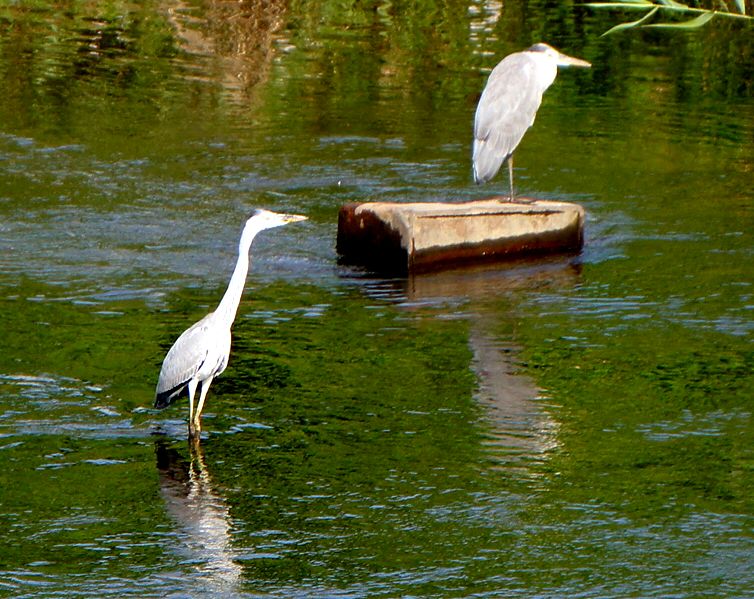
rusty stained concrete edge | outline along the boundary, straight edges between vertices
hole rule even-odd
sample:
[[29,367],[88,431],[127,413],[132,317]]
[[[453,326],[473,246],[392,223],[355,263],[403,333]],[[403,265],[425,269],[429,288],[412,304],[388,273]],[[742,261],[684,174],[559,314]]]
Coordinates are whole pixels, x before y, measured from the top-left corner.
[[450,246],[433,246],[427,249],[414,251],[406,256],[408,260],[408,271],[419,274],[470,264],[479,264],[497,262],[529,256],[557,254],[577,254],[583,245],[583,236],[581,224],[577,221],[565,229],[545,231],[501,240],[458,244]]
[[[343,263],[360,264],[382,271],[402,273],[431,271],[468,263],[497,261],[529,254],[577,252],[582,246],[585,210],[578,204],[546,200],[535,200],[524,203],[490,199],[452,204],[444,203],[353,203],[342,206],[339,215],[337,249]],[[557,213],[564,217],[560,226],[541,226],[534,231],[512,236],[485,239],[482,234],[477,241],[446,244],[427,244],[417,250],[416,243],[417,231],[421,232],[420,221],[426,221],[481,216],[519,216],[532,215],[546,217]]]
[[336,247],[340,263],[356,265],[362,265],[382,271],[406,274],[408,266],[408,249],[403,246],[403,237],[397,229],[389,226],[377,215],[369,211],[356,215],[357,208],[364,204],[350,203],[342,206],[339,211]]
[[410,232],[413,251],[431,251],[435,248],[446,248],[461,246],[489,245],[493,247],[500,245],[516,244],[516,240],[526,238],[534,240],[551,236],[560,237],[573,235],[572,231],[574,226],[579,227],[581,221],[579,210],[568,208],[559,210],[543,210],[492,212],[476,214],[463,218],[459,215],[416,215],[412,220]]

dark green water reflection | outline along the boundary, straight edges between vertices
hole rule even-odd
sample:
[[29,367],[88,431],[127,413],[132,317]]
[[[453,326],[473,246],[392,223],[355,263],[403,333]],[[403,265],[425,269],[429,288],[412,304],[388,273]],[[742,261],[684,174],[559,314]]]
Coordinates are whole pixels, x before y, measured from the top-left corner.
[[[472,2],[170,2],[63,4],[41,1],[0,5],[0,323],[0,548],[0,594],[11,596],[514,597],[747,597],[754,590],[753,316],[752,173],[754,118],[750,32],[742,24],[713,22],[694,35],[640,34],[598,37],[621,17],[567,4]],[[581,256],[386,282],[338,266],[334,248],[336,212],[345,201],[462,200],[505,190],[504,178],[481,189],[471,185],[469,150],[474,107],[488,71],[501,56],[541,39],[593,62],[592,70],[561,73],[517,154],[516,178],[524,194],[581,202],[588,212],[587,243]],[[150,409],[160,361],[178,333],[216,305],[228,279],[242,222],[255,206],[305,213],[310,222],[264,234],[255,244],[249,290],[239,310],[230,365],[209,394],[201,449],[186,444],[186,406]]]

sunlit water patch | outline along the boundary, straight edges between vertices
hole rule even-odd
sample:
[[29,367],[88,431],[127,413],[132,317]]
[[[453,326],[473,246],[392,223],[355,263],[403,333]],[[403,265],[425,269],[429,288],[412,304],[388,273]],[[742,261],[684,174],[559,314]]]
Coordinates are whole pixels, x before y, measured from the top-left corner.
[[0,417],[0,436],[9,437],[31,435],[53,435],[68,434],[94,438],[107,438],[113,436],[138,436],[142,434],[134,430],[130,417],[119,412],[114,405],[107,405],[108,398],[104,396],[102,388],[67,377],[19,375],[0,375],[0,400],[5,408]]
[[665,421],[639,426],[638,430],[651,440],[656,441],[669,441],[686,437],[721,437],[726,435],[735,434],[735,429],[744,430],[750,425],[751,413],[738,410],[730,412],[717,411],[705,414],[695,414],[688,410],[684,410],[679,419],[672,421]]

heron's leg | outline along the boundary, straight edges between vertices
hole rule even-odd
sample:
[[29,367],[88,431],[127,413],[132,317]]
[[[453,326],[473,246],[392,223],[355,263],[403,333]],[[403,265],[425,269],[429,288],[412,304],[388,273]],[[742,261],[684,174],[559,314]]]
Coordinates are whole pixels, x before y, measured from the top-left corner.
[[514,200],[513,172],[513,155],[511,154],[507,159],[508,168],[509,174],[509,180],[510,190],[509,201],[513,202]]
[[188,382],[189,406],[190,410],[189,419],[189,436],[191,437],[194,433],[192,429],[192,425],[194,417],[194,398],[196,390],[198,384],[198,380],[193,379]]
[[193,424],[196,432],[201,432],[201,427],[200,418],[203,408],[207,393],[210,385],[214,377],[211,377],[206,380],[202,382],[199,401],[198,403],[196,412],[193,419]]

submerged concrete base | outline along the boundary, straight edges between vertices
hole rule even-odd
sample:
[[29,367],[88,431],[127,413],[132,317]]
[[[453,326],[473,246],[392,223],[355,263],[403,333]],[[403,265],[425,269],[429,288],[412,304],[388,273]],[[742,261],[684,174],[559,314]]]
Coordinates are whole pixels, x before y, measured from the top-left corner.
[[377,271],[400,274],[424,272],[469,263],[519,258],[527,254],[576,252],[583,246],[585,210],[580,205],[554,201],[521,199],[515,202],[495,198],[487,200],[459,203],[379,203],[347,204],[340,208],[338,227],[337,250],[343,263],[362,265]]

